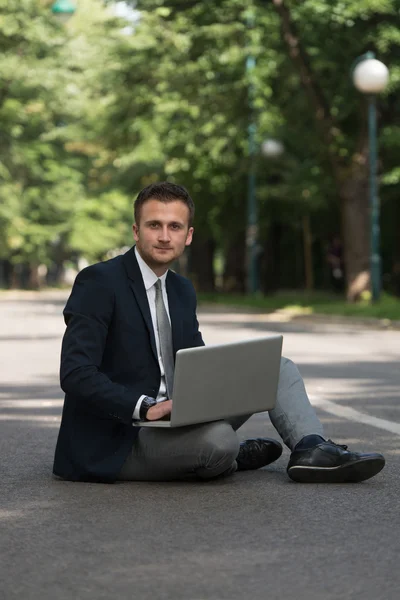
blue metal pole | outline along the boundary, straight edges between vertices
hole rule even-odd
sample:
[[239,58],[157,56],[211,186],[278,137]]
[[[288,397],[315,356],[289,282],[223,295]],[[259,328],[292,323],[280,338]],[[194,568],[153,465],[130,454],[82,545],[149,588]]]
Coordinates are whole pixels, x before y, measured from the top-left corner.
[[380,246],[380,209],[378,193],[377,176],[377,129],[376,106],[376,99],[375,95],[370,95],[368,101],[368,117],[369,139],[369,177],[370,199],[370,226],[371,230],[370,235],[370,259],[371,277],[372,299],[375,303],[380,298],[381,288],[381,269]]
[[[247,255],[246,259],[247,273],[246,289],[247,293],[252,294],[256,293],[258,289],[258,218],[256,194],[256,167],[255,163],[256,151],[256,124],[254,120],[254,89],[252,81],[252,75],[255,65],[255,60],[253,56],[249,55],[246,61],[246,71],[250,80],[248,93],[249,99],[249,107],[250,121],[248,127],[248,147],[249,165],[247,195],[247,216],[246,247]],[[247,16],[247,23],[248,27],[254,26],[254,14],[250,10]]]
[[[250,106],[251,121],[248,127],[248,148],[249,162],[248,181],[247,222],[246,242],[247,250],[247,292],[251,294],[255,293],[258,288],[257,258],[258,222],[256,195],[256,179],[255,160],[256,146],[255,142],[256,130],[256,125],[253,121],[252,106]],[[247,61],[248,69],[254,68],[254,60],[251,56]]]

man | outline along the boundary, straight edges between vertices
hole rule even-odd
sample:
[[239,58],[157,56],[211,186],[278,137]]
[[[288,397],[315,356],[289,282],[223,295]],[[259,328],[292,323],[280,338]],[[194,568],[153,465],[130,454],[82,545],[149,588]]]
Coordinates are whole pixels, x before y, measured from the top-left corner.
[[[171,394],[175,353],[180,349],[204,345],[196,316],[196,294],[190,281],[169,270],[170,266],[192,242],[194,203],[184,187],[166,182],[150,185],[140,192],[135,204],[135,222],[133,229],[136,245],[124,255],[85,268],[78,274],[64,311],[66,329],[62,345],[60,381],[66,395],[54,462],[54,474],[66,480],[100,482],[114,482],[118,480],[207,480],[231,474],[237,470],[257,469],[271,463],[281,455],[282,446],[274,440],[259,438],[239,443],[236,430],[251,416],[172,429],[137,427],[133,422],[169,418],[173,400]],[[361,481],[372,477],[382,469],[385,461],[381,454],[358,454],[324,439],[323,428],[308,400],[303,382],[296,367],[290,360],[282,358],[276,406],[270,413],[271,420],[284,442],[292,451],[287,472],[291,479],[302,482],[332,482]]]

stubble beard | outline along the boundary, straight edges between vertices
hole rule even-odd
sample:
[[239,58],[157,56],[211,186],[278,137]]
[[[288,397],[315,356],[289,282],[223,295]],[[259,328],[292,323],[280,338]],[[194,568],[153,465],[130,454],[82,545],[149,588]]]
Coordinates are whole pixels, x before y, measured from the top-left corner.
[[175,261],[176,257],[176,252],[172,248],[172,259],[170,253],[166,254],[163,258],[163,254],[158,254],[156,249],[153,245],[149,251],[145,251],[142,248],[142,256],[150,268],[155,267],[168,267]]

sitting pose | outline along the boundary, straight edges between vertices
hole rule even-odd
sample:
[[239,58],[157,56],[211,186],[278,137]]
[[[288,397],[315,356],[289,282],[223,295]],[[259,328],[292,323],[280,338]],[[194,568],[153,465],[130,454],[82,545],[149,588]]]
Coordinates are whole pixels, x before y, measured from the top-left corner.
[[[282,453],[280,442],[265,438],[250,439],[240,443],[236,431],[251,416],[176,428],[137,427],[137,422],[168,418],[172,405],[171,394],[175,354],[180,349],[204,345],[196,316],[196,294],[190,281],[170,270],[170,266],[192,242],[194,203],[184,187],[165,182],[150,185],[140,192],[135,203],[135,222],[133,229],[136,245],[124,255],[85,268],[78,274],[64,311],[67,328],[63,339],[60,376],[65,398],[53,469],[55,475],[67,480],[98,482],[132,481],[205,480],[232,474],[237,470],[258,469],[276,460]],[[357,482],[373,477],[385,466],[384,457],[379,453],[363,454],[348,451],[346,447],[325,439],[322,425],[308,399],[301,376],[292,361],[282,358],[276,404],[269,414],[273,425],[291,452],[287,473],[292,480],[302,482]]]

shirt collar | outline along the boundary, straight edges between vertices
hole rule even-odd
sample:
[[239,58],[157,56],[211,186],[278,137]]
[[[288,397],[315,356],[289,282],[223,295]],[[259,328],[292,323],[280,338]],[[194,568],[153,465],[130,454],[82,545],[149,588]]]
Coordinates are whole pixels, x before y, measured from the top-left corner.
[[142,276],[144,284],[146,291],[147,291],[156,283],[159,278],[162,283],[162,287],[166,287],[165,286],[166,279],[168,272],[167,270],[162,276],[158,277],[147,264],[140,255],[135,245],[134,251]]

